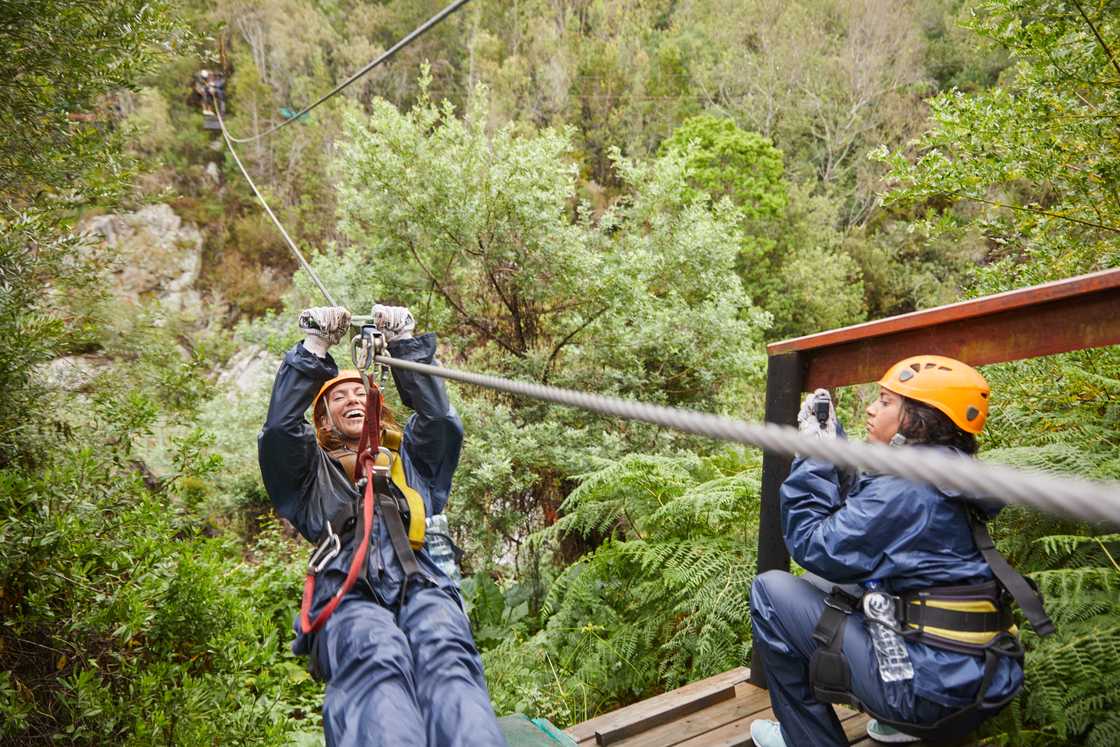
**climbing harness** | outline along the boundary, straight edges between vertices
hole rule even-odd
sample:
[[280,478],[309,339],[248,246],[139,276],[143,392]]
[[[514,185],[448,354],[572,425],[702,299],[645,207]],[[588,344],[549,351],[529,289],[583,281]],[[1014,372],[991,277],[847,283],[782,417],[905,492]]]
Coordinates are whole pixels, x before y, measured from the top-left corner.
[[300,612],[301,631],[305,634],[318,632],[330,617],[341,601],[351,589],[365,567],[373,528],[374,508],[375,474],[381,476],[380,483],[385,483],[384,477],[388,471],[388,460],[383,464],[376,464],[370,453],[371,448],[380,453],[380,426],[381,392],[377,390],[367,391],[363,431],[358,451],[358,464],[365,477],[359,484],[362,490],[361,509],[361,540],[353,553],[348,571],[343,583],[313,621],[310,617],[310,609],[313,602],[317,576],[341,551],[343,545],[355,528],[353,503],[329,519],[309,562]]
[[[371,325],[365,325],[352,341],[352,359],[366,391],[362,432],[356,450],[340,449],[329,452],[341,465],[349,478],[355,481],[363,497],[346,504],[328,520],[309,561],[300,613],[301,630],[305,635],[319,631],[360,576],[367,562],[375,517],[384,522],[395,554],[405,574],[397,604],[403,604],[410,583],[423,574],[415,554],[423,546],[425,538],[425,507],[421,495],[408,485],[399,453],[400,439],[398,431],[389,431],[390,439],[383,439],[382,419],[383,395],[379,386],[369,375],[375,356],[384,350],[384,337]],[[350,541],[356,529],[359,511],[361,516],[361,539],[353,553],[348,571],[343,583],[313,621],[310,617],[317,577]]]
[[851,670],[843,650],[844,630],[852,613],[861,609],[860,599],[837,587],[825,598],[825,607],[812,635],[818,646],[810,659],[809,674],[815,697],[819,702],[839,703],[867,712],[881,722],[922,739],[953,740],[962,737],[974,728],[973,712],[979,709],[999,709],[1016,696],[1015,691],[1000,700],[991,701],[984,698],[1002,656],[1023,663],[1024,651],[1009,607],[1012,600],[1018,605],[1037,634],[1044,637],[1055,632],[1054,625],[1046,613],[1038,590],[1011,566],[994,546],[984,520],[970,506],[965,506],[976,546],[993,571],[996,580],[975,584],[942,586],[910,591],[891,597],[895,609],[893,630],[908,641],[984,658],[984,669],[975,700],[932,724],[918,724],[890,719],[869,709],[851,690]]
[[[382,449],[390,455],[390,483],[405,500],[408,529],[407,533],[409,544],[415,551],[423,547],[426,535],[426,515],[423,500],[419,493],[407,483],[399,453],[399,432],[382,430],[382,444],[389,444],[387,436],[397,435],[396,446],[383,445]],[[329,456],[340,464],[347,476],[356,483],[361,481],[358,475],[358,452],[344,447],[326,452]]]

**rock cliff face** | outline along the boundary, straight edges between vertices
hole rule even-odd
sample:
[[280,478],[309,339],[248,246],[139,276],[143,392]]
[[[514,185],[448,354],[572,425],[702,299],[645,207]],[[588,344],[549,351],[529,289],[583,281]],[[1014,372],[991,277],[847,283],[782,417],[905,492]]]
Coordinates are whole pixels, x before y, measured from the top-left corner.
[[218,376],[217,385],[226,392],[226,398],[231,404],[251,395],[263,388],[265,382],[270,380],[280,365],[281,359],[257,346],[251,346],[236,353],[226,364]]
[[202,313],[201,296],[195,287],[201,267],[203,242],[202,234],[196,226],[185,222],[166,204],[153,204],[131,213],[102,215],[87,219],[79,226],[79,230],[100,239],[104,246],[111,248],[114,259],[112,270],[116,276],[113,288],[122,299],[135,303],[142,298],[155,298],[170,312],[180,314],[186,319],[200,320]]

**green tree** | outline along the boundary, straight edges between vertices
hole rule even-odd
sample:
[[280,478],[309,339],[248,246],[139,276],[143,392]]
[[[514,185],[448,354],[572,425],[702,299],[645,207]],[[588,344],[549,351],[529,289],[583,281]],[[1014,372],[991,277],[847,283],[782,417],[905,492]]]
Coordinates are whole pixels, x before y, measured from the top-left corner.
[[842,226],[859,225],[872,211],[880,168],[863,157],[874,146],[885,142],[900,144],[922,123],[921,98],[925,77],[922,61],[922,39],[914,3],[886,0],[785,2],[781,0],[712,0],[684,5],[673,20],[680,28],[696,28],[708,41],[701,62],[695,63],[695,85],[703,94],[702,103],[706,109],[728,114],[740,125],[770,138],[785,154],[787,170],[795,181],[812,183],[816,191],[831,194],[844,208],[837,214]]
[[7,42],[0,72],[6,82],[0,93],[0,187],[7,197],[0,218],[0,324],[6,332],[0,339],[0,466],[34,456],[43,442],[34,436],[50,431],[52,407],[36,368],[58,354],[91,342],[89,304],[96,294],[89,277],[97,269],[83,260],[68,230],[74,206],[121,191],[125,163],[114,140],[103,133],[112,123],[108,96],[119,86],[131,84],[156,53],[156,43],[167,36],[170,23],[165,4],[123,0],[93,6],[45,0],[4,5],[0,12],[0,33]]
[[660,146],[661,155],[684,159],[688,187],[687,198],[702,194],[714,203],[726,198],[738,211],[743,236],[737,266],[743,285],[754,301],[772,315],[771,337],[777,338],[814,332],[860,321],[864,318],[863,287],[857,262],[844,251],[842,236],[837,229],[836,203],[824,196],[812,196],[807,186],[789,186],[785,180],[782,153],[761,135],[741,130],[730,119],[704,115],[688,119]]
[[[709,210],[704,201],[687,199],[684,162],[673,157],[646,163],[615,157],[620,181],[628,187],[626,197],[596,219],[587,205],[578,203],[569,132],[549,130],[519,136],[509,127],[488,133],[486,97],[479,94],[461,120],[450,107],[423,102],[406,114],[386,102],[376,102],[372,118],[351,114],[337,164],[341,182],[343,229],[354,243],[340,261],[332,257],[316,264],[343,300],[358,309],[376,299],[410,304],[426,328],[438,330],[448,348],[447,358],[468,367],[570,387],[716,411],[740,411],[757,400],[749,386],[759,380],[760,359],[754,348],[767,319],[748,302],[734,270],[739,238],[736,216],[731,207]],[[690,442],[682,437],[635,425],[601,421],[583,414],[473,391],[460,395],[470,437],[457,487],[464,526],[490,527],[492,533],[468,538],[491,543],[483,557],[497,557],[496,544],[520,544],[531,526],[548,522],[591,455],[610,457],[632,449],[664,451]]]
[[746,219],[775,218],[783,212],[787,201],[783,180],[784,170],[782,155],[766,137],[742,130],[731,120],[710,115],[700,115],[686,120],[660,145],[659,154],[671,153],[686,154],[686,177],[692,189],[687,197],[692,198],[699,192],[707,194],[714,202],[726,196],[743,214]]
[[[316,690],[281,642],[291,621],[290,582],[296,570],[281,559],[291,553],[273,540],[254,544],[253,552],[273,558],[262,570],[243,562],[242,546],[204,535],[194,506],[220,462],[206,454],[207,438],[190,427],[194,407],[205,389],[199,357],[183,360],[180,329],[135,307],[121,326],[110,326],[100,265],[89,260],[90,248],[71,233],[77,209],[111,207],[130,186],[130,162],[115,134],[118,105],[126,111],[121,86],[133,86],[182,32],[165,3],[110,0],[97,3],[49,2],[4,3],[0,13],[4,41],[0,158],[5,205],[0,217],[0,461],[0,739],[4,744],[128,744],[281,741],[298,726],[289,713],[310,707]],[[57,355],[95,350],[105,346],[118,358],[112,369],[80,386],[73,380],[50,383],[44,365]],[[164,417],[185,430],[159,433],[172,441],[169,471],[157,476],[145,465]],[[141,114],[148,123],[162,122],[163,100],[145,92]],[[142,143],[140,150],[158,150],[159,139]]]
[[134,85],[139,73],[152,64],[158,43],[168,37],[170,22],[166,3],[143,0],[112,0],[95,6],[55,0],[35,0],[31,2],[5,3],[0,12],[0,38],[5,39],[6,52],[0,66],[5,84],[0,92],[0,190],[29,197],[44,189],[92,195],[120,165],[112,152],[112,142],[101,134],[113,118],[105,95],[120,87]]
[[1120,144],[1113,135],[1120,107],[1113,92],[1120,83],[1120,63],[1114,52],[1120,32],[1116,15],[1104,7],[1084,16],[1078,2],[986,2],[973,25],[974,31],[1007,47],[1015,64],[1005,73],[1006,84],[976,93],[946,92],[931,100],[933,126],[910,148],[880,155],[891,167],[892,190],[887,195],[888,204],[931,203],[936,209],[927,223],[936,233],[962,224],[979,226],[991,248],[986,260],[1000,264],[998,270],[984,273],[984,292],[1116,266],[1120,261],[1116,247],[1120,229],[1120,169]]

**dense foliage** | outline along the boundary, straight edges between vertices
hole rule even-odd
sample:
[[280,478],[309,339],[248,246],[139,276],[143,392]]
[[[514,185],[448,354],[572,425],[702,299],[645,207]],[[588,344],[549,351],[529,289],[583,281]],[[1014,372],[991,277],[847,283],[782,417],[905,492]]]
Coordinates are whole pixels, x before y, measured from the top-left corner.
[[[500,710],[540,713],[560,723],[579,722],[609,708],[742,665],[749,651],[750,631],[747,591],[756,565],[758,487],[757,462],[744,460],[741,455],[729,454],[714,458],[629,456],[588,476],[563,504],[564,517],[534,537],[533,542],[552,544],[565,535],[609,538],[563,570],[551,584],[541,617],[547,621],[535,634],[524,624],[510,626],[484,657],[494,702]],[[475,586],[473,617],[478,622],[511,604]]]
[[[759,419],[764,342],[1120,265],[1120,9],[1113,0],[704,0],[700,2],[478,0],[307,119],[242,150],[248,165],[326,283],[359,314],[374,301],[404,303],[441,338],[441,358],[462,368]],[[5,48],[0,141],[0,519],[0,741],[16,743],[318,743],[321,689],[287,650],[304,549],[273,520],[256,471],[255,442],[274,358],[294,341],[294,312],[321,299],[286,250],[187,95],[201,66],[226,72],[230,128],[252,135],[348,75],[444,5],[438,0],[194,0],[69,3],[39,0],[0,9]],[[748,588],[754,571],[760,457],[657,429],[452,386],[469,434],[449,511],[456,540],[467,549],[464,592],[498,712],[525,711],[564,725],[749,660]],[[1120,741],[1120,535],[1011,508],[993,526],[999,545],[1045,592],[1060,634],[1041,641],[1027,627],[1028,687],[987,733],[1002,744],[1114,744]],[[1105,478],[1120,478],[1120,350],[1107,348],[985,368],[995,395],[981,458]],[[118,295],[114,249],[73,235],[83,218],[161,201],[202,232],[203,313],[191,318],[148,294]],[[868,392],[858,388],[840,393],[850,425]]]
[[[3,5],[3,127],[0,139],[5,205],[0,219],[0,551],[0,742],[7,744],[133,744],[279,741],[299,729],[293,717],[314,716],[317,698],[303,667],[286,650],[292,603],[287,593],[292,571],[278,534],[271,533],[254,544],[250,552],[275,559],[268,567],[247,563],[240,538],[223,536],[196,511],[208,476],[222,465],[206,448],[210,438],[193,427],[194,411],[209,384],[197,374],[205,366],[201,338],[190,355],[179,350],[179,327],[149,305],[124,311],[111,302],[104,271],[110,261],[72,233],[77,208],[117,206],[128,190],[128,156],[119,149],[111,107],[117,86],[132,85],[178,33],[165,3],[116,1],[93,4],[42,2]],[[97,350],[106,356],[106,367],[94,372],[55,358]],[[166,469],[158,476],[150,470],[156,440],[165,440]]]

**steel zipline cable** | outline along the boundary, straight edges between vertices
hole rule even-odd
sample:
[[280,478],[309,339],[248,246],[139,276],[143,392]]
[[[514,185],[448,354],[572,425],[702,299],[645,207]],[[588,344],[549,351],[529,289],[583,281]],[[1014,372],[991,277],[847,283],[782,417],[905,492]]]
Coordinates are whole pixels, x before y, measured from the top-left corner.
[[[794,428],[770,423],[756,423],[679,408],[669,407],[397,359],[377,354],[372,360],[379,365],[426,374],[519,396],[571,407],[605,416],[644,422],[713,439],[755,447],[788,456],[801,455],[825,460],[840,467],[893,475],[953,490],[974,498],[1029,506],[1044,512],[1090,522],[1103,522],[1120,527],[1120,482],[1104,482],[979,462],[972,458],[931,449],[889,447],[881,445],[804,436]],[[223,137],[236,163],[257,198],[294,255],[331,306],[338,305],[273,212],[239,158],[218,107],[214,102]],[[355,316],[354,323],[369,319]]]
[[222,130],[227,140],[236,143],[248,143],[267,137],[313,110],[349,86],[375,68],[388,61],[400,51],[468,2],[470,0],[456,0],[433,16],[375,59],[354,73],[346,80],[308,106],[267,130],[256,135],[242,138],[232,137],[223,125]]
[[254,194],[284,239],[290,249],[302,267],[312,279],[328,302],[333,307],[338,305],[332,295],[313,270],[288,233],[276,216],[249,174],[233,146],[233,140],[228,131],[221,113],[221,108],[218,101],[212,101],[219,124],[228,149],[233,157],[236,164],[251,188]]
[[972,497],[1008,504],[1023,504],[1045,512],[1091,522],[1107,522],[1120,527],[1120,483],[1095,481],[980,462],[973,458],[933,449],[905,448],[801,435],[796,428],[769,423],[756,423],[679,408],[669,407],[401,360],[375,355],[376,363],[579,409],[611,417],[640,421],[718,440],[746,445],[789,456],[802,455],[821,459],[842,467],[898,476],[954,490]]

